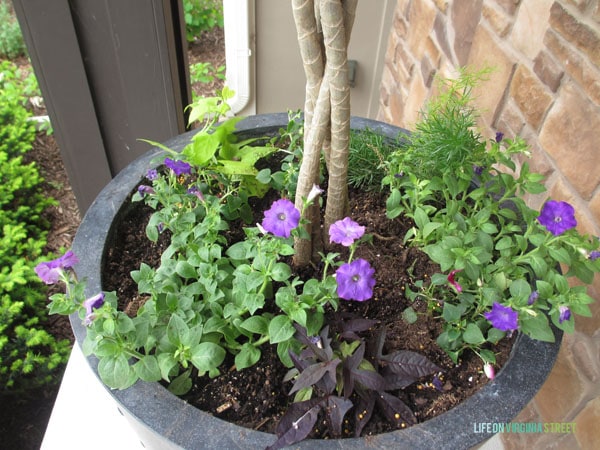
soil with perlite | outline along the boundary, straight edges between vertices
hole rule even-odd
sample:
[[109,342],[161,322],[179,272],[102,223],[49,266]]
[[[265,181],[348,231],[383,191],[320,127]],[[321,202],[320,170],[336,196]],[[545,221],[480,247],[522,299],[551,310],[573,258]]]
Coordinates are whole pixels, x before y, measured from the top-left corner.
[[[393,392],[413,411],[419,423],[428,420],[450,409],[473,394],[489,381],[484,374],[481,359],[467,351],[457,365],[434,343],[441,330],[441,321],[427,311],[427,302],[421,299],[409,300],[404,294],[406,288],[414,287],[415,280],[426,280],[440,270],[424,253],[403,243],[403,237],[410,224],[400,219],[388,220],[385,214],[385,199],[381,194],[355,191],[351,193],[350,214],[353,220],[366,227],[366,232],[373,236],[371,242],[362,244],[356,252],[355,258],[363,258],[370,262],[375,270],[376,283],[372,299],[362,302],[340,300],[340,310],[379,322],[366,336],[367,340],[384,325],[387,330],[384,354],[403,349],[421,353],[441,368],[440,373],[424,378],[404,389]],[[226,361],[219,377],[212,379],[206,376],[196,378],[191,391],[184,397],[187,402],[220,418],[248,428],[273,433],[279,420],[293,399],[287,395],[293,382],[283,382],[287,369],[280,363],[274,346],[266,344],[261,348],[262,357],[256,365],[241,371],[236,370],[232,358]],[[121,309],[134,312],[145,299],[137,294],[137,287],[128,274],[143,261],[155,267],[160,263],[160,255],[168,244],[169,239],[165,232],[155,244],[145,237],[145,226],[153,210],[141,203],[129,211],[118,228],[104,267],[104,289],[117,291]],[[395,429],[382,415],[375,413],[361,435],[377,434]],[[507,359],[514,340],[505,338],[496,347],[498,365],[497,372]],[[256,216],[253,223],[262,221],[262,212],[269,207],[273,198],[267,198],[253,205]],[[409,324],[402,318],[402,311],[410,305],[420,317],[415,324]],[[331,438],[323,416],[312,438]],[[228,237],[232,243],[243,237],[242,224],[232,224]],[[346,436],[353,436],[353,410],[347,413]],[[310,268],[294,274],[303,278],[321,276]],[[434,375],[438,376],[442,383],[432,383]],[[337,247],[335,251],[344,252],[343,247]]]

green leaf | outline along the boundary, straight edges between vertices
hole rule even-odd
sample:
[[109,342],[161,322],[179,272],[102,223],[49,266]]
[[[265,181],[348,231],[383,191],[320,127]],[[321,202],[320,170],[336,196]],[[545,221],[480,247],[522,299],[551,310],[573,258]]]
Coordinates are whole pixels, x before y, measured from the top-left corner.
[[434,231],[439,228],[443,226],[443,224],[439,222],[428,222],[423,228],[422,235],[423,233],[423,238],[425,239]]
[[488,234],[491,235],[498,233],[498,230],[495,224],[491,223],[487,222],[489,223],[484,223],[481,225],[481,229],[483,232]]
[[281,342],[277,344],[277,353],[280,360],[284,365],[286,367],[292,367],[293,363],[289,354],[290,349],[291,350],[298,354],[300,350],[297,343],[294,339],[289,339],[289,340]]
[[271,170],[268,168],[266,168],[261,170],[257,173],[256,178],[260,183],[267,184],[271,181]]
[[544,258],[538,255],[531,255],[529,261],[530,265],[534,271],[537,277],[543,277],[548,269],[548,266]]
[[264,294],[260,293],[248,293],[243,296],[242,302],[242,306],[247,309],[250,314],[254,314],[257,310],[263,307],[265,303],[265,298]]
[[480,352],[480,356],[483,361],[492,364],[496,364],[496,358],[494,352],[490,350],[485,349],[481,349]]
[[236,243],[232,245],[227,249],[226,254],[231,259],[240,261],[247,260],[251,255],[250,249],[248,243],[244,241]]
[[152,382],[157,381],[161,379],[161,371],[158,362],[157,358],[153,355],[146,355],[132,366],[133,367],[138,377],[143,380],[148,382]]
[[235,356],[235,366],[238,371],[252,366],[257,363],[260,358],[261,354],[260,350],[249,343],[245,343],[242,347],[241,351]]
[[171,317],[167,326],[167,336],[171,344],[177,347],[181,344],[189,330],[189,328],[183,319],[177,314],[173,314]]
[[290,266],[282,262],[278,262],[280,263],[276,263],[271,272],[271,276],[274,281],[282,282],[288,280],[291,276],[291,271]]
[[480,329],[477,325],[473,323],[469,323],[463,333],[463,339],[466,343],[471,344],[478,345],[484,343],[486,340],[482,333]]
[[496,243],[495,248],[495,249],[499,251],[511,248],[513,246],[513,242],[510,236],[504,236]]
[[243,329],[251,332],[257,334],[264,335],[268,334],[268,330],[269,324],[268,320],[262,316],[251,316],[242,322],[239,326]]
[[195,135],[190,143],[181,152],[186,156],[188,161],[192,164],[199,167],[203,167],[207,165],[215,155],[220,144],[219,138],[215,133],[209,134],[205,132],[202,132]]
[[179,261],[177,264],[175,269],[177,274],[182,277],[188,279],[193,278],[197,278],[198,274],[194,266],[187,261]]
[[[191,124],[195,122],[204,120],[204,118],[209,117],[219,110],[220,97],[201,97],[194,102],[194,104],[190,105],[189,124]],[[192,23],[191,13],[190,15],[190,20],[186,19],[186,23]]]
[[134,384],[137,380],[137,376],[133,368],[129,365],[127,357],[122,353],[117,356],[115,356],[100,358],[98,366],[98,372],[103,382],[112,389],[125,389]]
[[192,385],[192,381],[190,377],[191,372],[190,368],[175,378],[169,385],[168,390],[175,395],[183,395],[187,393],[191,389]]
[[569,252],[564,248],[559,248],[555,249],[551,247],[548,251],[551,257],[557,261],[561,263],[563,263],[569,265],[571,264],[571,258]]
[[553,292],[554,292],[552,284],[546,281],[542,280],[537,280],[536,283],[537,290],[542,298],[549,298],[553,296]]
[[105,357],[111,357],[109,356],[116,357],[122,350],[118,343],[113,340],[109,339],[101,339],[97,344],[94,353],[98,358]]
[[219,165],[217,169],[221,173],[229,175],[250,175],[254,176],[257,174],[257,170],[253,166],[241,161],[222,160],[218,160]]
[[412,307],[407,307],[402,313],[402,317],[405,322],[409,324],[411,324],[415,323],[418,319],[417,313],[415,311]]
[[444,305],[442,315],[443,319],[447,322],[456,322],[460,320],[465,310],[465,307],[461,305],[453,305],[446,302]]
[[423,249],[432,260],[440,265],[442,271],[447,271],[454,267],[456,259],[451,251],[443,247],[439,243],[434,245],[428,245]]
[[527,314],[521,315],[520,326],[520,330],[532,338],[538,340],[549,342],[554,342],[555,338],[548,321],[546,315],[538,311],[534,316]]
[[528,298],[531,293],[531,288],[530,284],[526,281],[522,279],[515,279],[510,285],[509,290],[512,296],[516,298]]
[[279,315],[272,319],[269,325],[269,335],[271,344],[282,342],[290,338],[295,334],[295,330],[293,326],[289,317],[285,315]]
[[223,361],[226,355],[226,351],[220,346],[214,343],[208,342],[202,342],[192,350],[191,360],[194,365],[199,371],[199,376],[201,376],[205,373],[219,366]]
[[424,230],[425,225],[430,222],[429,218],[426,212],[422,209],[418,207],[417,207],[414,212],[414,219],[415,223],[419,229]]
[[115,330],[116,326],[115,321],[111,318],[106,318],[102,324],[103,329],[106,334],[106,335],[110,336],[114,335]]
[[159,367],[161,374],[162,379],[166,380],[170,380],[170,376],[173,370],[178,364],[177,360],[171,354],[167,353],[160,353],[157,357]]
[[273,146],[266,147],[256,146],[242,146],[237,153],[236,157],[240,158],[241,161],[251,166],[254,166],[258,160],[267,156],[277,150],[277,148]]
[[487,341],[493,344],[495,344],[505,337],[506,333],[493,327],[491,327],[488,331],[487,335],[488,333]]

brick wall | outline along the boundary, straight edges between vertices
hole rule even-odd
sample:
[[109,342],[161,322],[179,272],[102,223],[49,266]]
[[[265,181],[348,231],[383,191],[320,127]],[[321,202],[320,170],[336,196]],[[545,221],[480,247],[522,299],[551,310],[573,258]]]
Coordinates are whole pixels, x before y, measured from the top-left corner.
[[[482,114],[480,124],[483,134],[491,138],[499,130],[509,137],[520,135],[530,143],[533,157],[530,163],[533,169],[546,175],[548,195],[555,199],[568,201],[576,208],[580,231],[600,236],[600,0],[398,0],[388,45],[381,87],[379,119],[408,129],[412,128],[424,103],[435,91],[434,76],[453,77],[457,67],[468,66],[477,69],[492,67],[494,71],[476,93],[478,106]],[[594,318],[576,320],[576,333],[566,338],[554,370],[541,391],[516,421],[573,422],[577,424],[575,434],[521,435],[502,436],[507,448],[556,448],[591,448],[592,441],[600,442],[600,429],[593,418],[600,417],[600,301],[593,306]],[[599,276],[589,292],[600,300],[600,282]],[[530,198],[531,207],[540,207],[545,197]]]

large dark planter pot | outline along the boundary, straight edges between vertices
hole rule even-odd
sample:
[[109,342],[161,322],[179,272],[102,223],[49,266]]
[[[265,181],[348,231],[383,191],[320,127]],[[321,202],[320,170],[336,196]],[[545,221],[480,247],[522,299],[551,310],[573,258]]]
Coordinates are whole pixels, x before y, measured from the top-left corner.
[[[524,335],[519,335],[509,360],[493,381],[455,408],[433,419],[405,430],[401,430],[366,438],[304,441],[293,448],[310,449],[341,448],[346,449],[383,448],[396,449],[469,448],[493,435],[476,429],[479,423],[506,423],[511,421],[535,395],[552,369],[560,347],[562,333],[555,329],[556,342],[551,344],[532,340]],[[163,450],[173,448],[196,449],[261,449],[275,442],[275,436],[233,425],[195,408],[170,393],[160,383],[139,382],[124,391],[109,391],[119,405],[120,411],[128,418],[146,448]],[[87,295],[93,295],[102,290],[101,271],[106,242],[110,240],[112,225],[129,206],[126,199],[152,166],[152,161],[160,153],[160,149],[153,149],[127,167],[106,186],[86,213],[74,240],[73,250],[81,261],[75,268],[79,279],[87,279]],[[272,135],[287,125],[287,114],[257,115],[238,123],[239,134],[244,137]],[[364,119],[353,118],[351,125],[353,129],[369,128],[393,139],[403,130],[383,123]],[[70,318],[77,342],[84,342],[86,330],[76,313]],[[195,132],[189,132],[164,143],[171,148],[180,151]],[[93,370],[97,373],[97,360],[94,356],[86,358]]]

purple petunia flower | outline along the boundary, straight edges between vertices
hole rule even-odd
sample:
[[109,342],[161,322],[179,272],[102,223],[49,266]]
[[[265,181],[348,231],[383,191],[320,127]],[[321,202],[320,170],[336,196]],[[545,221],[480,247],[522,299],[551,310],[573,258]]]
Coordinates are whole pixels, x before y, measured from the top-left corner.
[[497,302],[494,302],[491,311],[484,313],[484,317],[491,322],[492,326],[497,329],[503,331],[507,331],[516,330],[518,327],[518,313],[508,306],[504,306]]
[[287,238],[291,235],[291,231],[298,226],[300,219],[300,213],[289,199],[281,199],[274,202],[269,210],[265,211],[263,220],[261,226],[267,231],[279,237],[283,237]]
[[158,173],[156,169],[149,169],[147,172],[146,178],[151,181],[153,181],[157,179],[158,177]]
[[462,292],[462,287],[455,279],[455,277],[456,273],[460,272],[460,269],[456,269],[451,271],[447,278],[448,282],[455,288],[458,293]]
[[75,254],[69,250],[63,256],[51,261],[39,263],[34,269],[39,278],[46,284],[53,284],[57,282],[65,269],[72,267],[79,261]]
[[554,235],[557,236],[569,229],[576,227],[577,223],[574,208],[569,203],[560,201],[553,201],[551,200],[545,203],[538,218],[539,223],[545,227],[550,232]]
[[164,162],[166,166],[174,172],[176,176],[178,176],[191,173],[191,168],[190,164],[186,163],[185,161],[177,160],[173,160],[169,158],[165,158]]
[[143,198],[146,195],[154,194],[155,193],[154,189],[150,186],[144,185],[140,185],[138,188],[138,192]]
[[565,321],[566,321],[570,320],[571,316],[571,312],[569,308],[566,306],[559,306],[559,323],[561,323],[561,324]]
[[86,311],[86,315],[83,323],[87,326],[91,325],[92,322],[95,317],[92,311],[101,307],[104,303],[104,293],[100,293],[96,295],[87,299],[83,302],[83,306],[85,307]]
[[590,260],[594,261],[599,258],[600,258],[600,251],[595,250],[591,252],[590,253],[588,257]]
[[373,288],[376,282],[374,276],[375,271],[365,259],[357,259],[349,263],[344,264],[338,268],[336,272],[337,292],[338,296],[343,299],[348,300],[364,301],[370,299],[373,294]]
[[504,136],[504,133],[498,131],[497,133],[496,131],[495,140],[498,144],[499,143],[501,142]]
[[203,195],[200,189],[196,186],[191,186],[187,191],[188,194],[191,194],[196,196],[200,201],[204,201],[205,200]]
[[539,297],[539,293],[538,291],[534,291],[529,295],[527,304],[532,306]]
[[473,170],[476,175],[481,175],[483,173],[484,167],[482,166],[477,165],[473,165]]
[[348,217],[337,221],[331,225],[329,230],[330,242],[340,244],[347,247],[351,246],[354,242],[356,240],[363,236],[365,231],[365,227],[358,224]]

